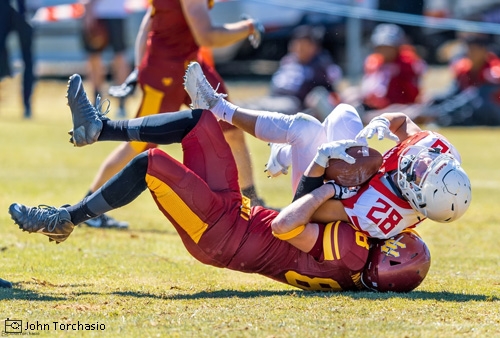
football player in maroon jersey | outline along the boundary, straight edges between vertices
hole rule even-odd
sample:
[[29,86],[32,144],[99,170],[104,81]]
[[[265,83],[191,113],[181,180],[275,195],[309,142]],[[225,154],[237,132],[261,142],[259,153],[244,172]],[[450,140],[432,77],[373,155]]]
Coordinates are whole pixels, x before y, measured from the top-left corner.
[[14,202],[9,209],[11,216],[23,231],[42,233],[58,243],[65,241],[78,223],[129,203],[148,188],[160,210],[176,228],[187,250],[202,263],[249,273],[256,273],[305,290],[327,291],[360,290],[365,286],[372,290],[406,292],[410,291],[421,283],[429,268],[430,256],[424,243],[417,236],[402,234],[382,242],[374,242],[371,247],[367,236],[347,222],[313,223],[309,221],[314,211],[329,198],[340,198],[344,191],[330,181],[302,196],[279,213],[261,206],[251,207],[247,198],[240,194],[236,167],[232,154],[212,113],[206,110],[197,109],[157,115],[125,121],[111,121],[95,109],[87,99],[79,75],[73,75],[68,90],[68,103],[71,109],[74,123],[71,141],[77,146],[108,140],[128,141],[137,140],[161,144],[180,142],[184,150],[184,164],[180,163],[159,149],[152,149],[137,156],[121,171],[94,193],[75,205],[58,208],[45,206],[29,207]]
[[286,207],[280,212],[259,206],[251,207],[248,199],[241,195],[236,165],[230,148],[214,115],[209,110],[195,109],[120,121],[109,120],[93,107],[86,96],[79,74],[70,78],[68,89],[68,101],[73,117],[72,141],[77,147],[104,140],[150,142],[158,144],[181,143],[184,153],[182,164],[160,149],[154,148],[139,154],[118,173],[95,192],[74,205],[57,208],[44,206],[30,207],[14,202],[9,209],[10,215],[23,231],[42,233],[58,243],[65,241],[77,224],[129,203],[148,189],[160,210],[174,226],[190,254],[204,264],[250,273],[257,273],[287,284],[306,290],[335,291],[362,289],[361,273],[368,257],[369,245],[367,236],[347,223],[339,221],[326,224],[308,222],[312,214],[326,199],[338,198],[338,192],[334,184],[325,184]]
[[[182,104],[189,104],[190,100],[183,88],[182,77],[189,62],[197,60],[201,65],[209,81],[215,86],[220,84],[220,90],[227,93],[224,83],[214,67],[201,56],[200,47],[219,47],[228,45],[247,38],[255,48],[260,44],[262,29],[257,21],[249,18],[228,24],[216,25],[210,20],[209,11],[213,5],[213,0],[153,0],[144,17],[136,39],[135,54],[135,68],[123,85],[110,88],[110,95],[117,97],[125,97],[130,94],[138,83],[142,90],[142,100],[136,117],[180,110]],[[225,122],[221,122],[225,137],[232,149],[239,171],[242,192],[251,199],[253,204],[262,204],[263,202],[258,196],[254,186],[251,161],[242,131]],[[156,147],[154,143],[133,141],[120,144],[104,161],[91,184],[88,195],[96,190],[122,168],[136,155],[149,148]],[[127,222],[119,221],[104,214],[85,222],[88,226],[107,228],[124,228],[128,226]]]

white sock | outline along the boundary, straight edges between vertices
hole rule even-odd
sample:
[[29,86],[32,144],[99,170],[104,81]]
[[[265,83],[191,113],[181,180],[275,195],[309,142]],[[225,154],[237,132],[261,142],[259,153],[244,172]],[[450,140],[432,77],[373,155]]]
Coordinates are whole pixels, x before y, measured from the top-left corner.
[[214,115],[218,118],[223,120],[229,123],[232,123],[232,119],[235,111],[239,107],[226,100],[222,98],[218,100],[218,101],[214,107],[210,109]]

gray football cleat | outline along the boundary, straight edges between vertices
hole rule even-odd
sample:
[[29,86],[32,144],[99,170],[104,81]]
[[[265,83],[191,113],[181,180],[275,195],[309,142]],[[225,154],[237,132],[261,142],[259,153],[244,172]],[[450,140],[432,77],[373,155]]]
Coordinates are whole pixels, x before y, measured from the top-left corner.
[[102,129],[102,120],[107,119],[104,115],[108,113],[109,109],[109,104],[107,110],[103,113],[99,112],[102,107],[100,96],[97,96],[95,108],[90,102],[83,87],[81,76],[76,73],[69,78],[68,84],[67,95],[66,95],[71,112],[73,121],[73,128],[69,133],[71,136],[70,142],[79,147],[91,144],[97,141]]
[[193,109],[210,109],[215,106],[220,98],[227,97],[227,94],[221,94],[216,92],[207,80],[198,62],[191,62],[187,67],[184,78],[184,88],[190,97],[192,102],[190,106]]
[[28,207],[24,205],[16,203],[12,203],[9,208],[9,213],[11,217],[21,230],[31,233],[40,233],[49,237],[49,241],[55,241],[58,243],[65,241],[72,232],[75,227],[71,220],[69,212],[64,207],[59,208],[43,205],[36,207]]

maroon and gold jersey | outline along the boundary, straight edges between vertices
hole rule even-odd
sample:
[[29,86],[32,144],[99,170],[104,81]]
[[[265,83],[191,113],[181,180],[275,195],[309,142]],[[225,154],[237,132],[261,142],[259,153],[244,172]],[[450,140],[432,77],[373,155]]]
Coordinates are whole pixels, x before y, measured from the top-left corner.
[[149,34],[149,52],[154,58],[163,59],[168,59],[172,61],[183,61],[187,59],[194,59],[199,48],[191,32],[182,10],[180,0],[152,0],[152,17],[151,28]]
[[[183,86],[183,79],[187,65],[192,61],[196,61],[200,64],[209,83],[220,92],[227,93],[223,80],[211,64],[205,60],[195,40],[182,10],[180,0],[152,0],[151,26],[148,36],[147,47],[139,67],[139,74],[138,79],[143,95],[136,117],[141,117],[161,113],[178,111],[182,105],[189,105],[191,101]],[[131,145],[138,153],[157,145],[140,142],[131,142]],[[222,120],[220,123],[224,130],[236,128]],[[210,8],[214,2],[210,0],[208,4]]]
[[359,277],[368,257],[369,245],[367,237],[348,224],[341,221],[324,225],[320,223],[322,237],[318,240],[322,242],[322,253],[318,259],[298,249],[287,242],[276,238],[272,234],[271,223],[278,213],[261,207],[253,207],[250,219],[250,223],[245,236],[227,268],[244,272],[261,274],[276,280],[305,290],[328,291],[356,290],[361,288]]
[[194,128],[183,138],[184,164],[180,163],[161,150],[155,149],[149,151],[148,171],[146,177],[148,187],[159,208],[175,227],[185,246],[192,256],[206,264],[248,273],[257,273],[273,279],[302,289],[328,291],[356,290],[360,288],[360,274],[368,257],[369,244],[366,236],[346,223],[340,222],[324,225],[320,224],[322,236],[320,240],[320,254],[313,255],[303,252],[290,244],[273,236],[271,224],[278,212],[260,207],[249,208],[242,198],[238,184],[238,174],[231,150],[225,141],[218,123],[211,112],[204,111],[200,120]]

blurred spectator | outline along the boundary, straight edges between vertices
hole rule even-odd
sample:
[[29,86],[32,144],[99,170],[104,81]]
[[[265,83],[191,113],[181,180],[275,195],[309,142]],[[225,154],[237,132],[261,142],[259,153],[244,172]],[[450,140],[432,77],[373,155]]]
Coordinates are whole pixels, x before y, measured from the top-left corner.
[[[500,0],[477,0],[473,1],[467,0],[428,0],[424,2],[424,15],[430,17],[469,20],[484,22],[491,22],[500,23]],[[439,53],[435,53],[435,60],[439,63],[444,63],[447,61],[441,54],[441,50],[448,45],[449,41],[457,39],[457,35],[454,30],[450,30],[438,28],[422,28],[429,46]],[[432,56],[432,50],[429,56]]]
[[429,109],[429,115],[435,118],[437,123],[444,126],[457,125],[500,125],[500,59],[490,50],[493,39],[491,35],[476,33],[460,33],[459,37],[466,47],[466,55],[455,59],[450,65],[454,75],[454,81],[448,93],[434,99]]
[[342,72],[339,66],[334,63],[331,57],[322,47],[324,28],[304,25],[296,28],[293,32],[288,48],[288,53],[280,61],[279,69],[272,76],[269,95],[245,103],[245,107],[257,110],[275,111],[287,114],[294,114],[300,111],[313,115],[322,121],[328,115],[339,101],[335,89],[335,83],[341,79]]
[[500,8],[500,0],[477,0],[473,1],[467,0],[427,0],[424,4],[424,11],[427,16],[463,19],[467,19],[474,15],[481,13],[493,13],[496,9]]
[[[84,0],[85,12],[83,19],[82,40],[84,49],[88,54],[88,75],[95,92],[95,97],[102,94],[103,86],[107,72],[103,66],[102,53],[108,46],[111,46],[114,53],[112,63],[112,73],[114,82],[121,83],[125,80],[130,72],[130,67],[126,59],[125,50],[126,50],[125,35],[125,20],[128,14],[125,8],[125,0]],[[122,117],[126,115],[124,106],[125,100],[120,98],[118,116]]]
[[420,79],[426,69],[426,64],[416,53],[413,47],[405,43],[405,33],[399,26],[392,24],[379,24],[375,28],[371,37],[373,52],[365,60],[363,77],[359,88],[348,88],[342,95],[342,100],[356,107],[365,121],[369,120],[381,109],[387,109],[391,105],[406,105],[418,103],[420,99]]
[[9,61],[9,55],[6,44],[8,35],[12,31],[16,31],[18,36],[24,67],[22,85],[22,93],[24,109],[24,118],[31,118],[32,114],[31,104],[31,100],[35,78],[33,70],[33,59],[32,52],[33,30],[26,17],[26,11],[25,0],[16,0],[16,9],[11,5],[10,0],[2,0],[0,3],[0,81],[3,77],[12,76],[12,70]]

